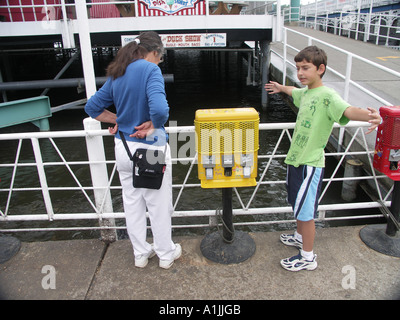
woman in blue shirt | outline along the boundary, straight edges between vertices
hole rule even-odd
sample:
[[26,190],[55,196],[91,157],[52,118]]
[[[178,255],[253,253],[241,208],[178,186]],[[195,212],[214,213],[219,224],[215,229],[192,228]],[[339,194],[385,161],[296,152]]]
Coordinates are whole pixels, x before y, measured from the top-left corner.
[[[110,132],[115,134],[115,151],[116,161],[123,192],[123,201],[128,233],[133,246],[135,261],[135,266],[144,268],[147,264],[149,259],[157,254],[160,260],[159,266],[168,269],[181,254],[181,245],[173,243],[171,233],[171,215],[173,211],[172,200],[172,167],[170,151],[164,126],[169,116],[169,108],[166,96],[163,76],[158,65],[162,59],[164,49],[159,35],[154,32],[143,32],[137,38],[120,49],[115,59],[107,68],[108,79],[101,89],[89,99],[84,109],[91,117],[103,122],[115,124],[114,128],[109,128]],[[132,163],[120,138],[121,133],[126,138],[128,146],[133,155],[138,148],[156,149],[164,151],[167,143],[166,155],[166,161],[167,165],[160,190],[138,188],[134,188],[132,182]],[[154,240],[154,244],[149,244],[146,240],[147,227],[146,214],[146,207],[148,211]],[[116,106],[116,114],[106,109],[112,105]]]

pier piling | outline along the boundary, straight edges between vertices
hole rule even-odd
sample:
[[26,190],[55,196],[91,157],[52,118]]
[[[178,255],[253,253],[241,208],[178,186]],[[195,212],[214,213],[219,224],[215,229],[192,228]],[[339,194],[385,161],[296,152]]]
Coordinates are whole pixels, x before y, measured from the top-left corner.
[[262,108],[264,111],[267,109],[268,99],[268,95],[266,91],[264,89],[264,84],[268,82],[269,80],[269,76],[270,54],[270,42],[268,41],[261,41],[261,51],[262,59],[261,64],[261,80],[262,78],[261,85],[261,98]]
[[[343,183],[341,196],[343,200],[348,201],[352,201],[356,199],[356,193],[359,182],[359,180],[344,180]],[[345,168],[344,177],[359,177],[360,175],[360,170],[363,164],[360,160],[354,159],[349,159],[346,163]]]

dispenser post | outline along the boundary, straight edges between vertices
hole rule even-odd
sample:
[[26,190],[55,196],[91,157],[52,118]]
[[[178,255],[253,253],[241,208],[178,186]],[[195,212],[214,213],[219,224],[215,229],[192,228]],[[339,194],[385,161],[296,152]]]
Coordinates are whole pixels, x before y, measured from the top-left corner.
[[[400,181],[394,181],[394,189],[393,189],[391,205],[390,210],[393,215],[396,219],[398,222],[400,218]],[[388,219],[388,221],[386,229],[386,233],[387,235],[392,237],[396,236],[397,230],[395,223],[390,219]]]
[[223,238],[224,242],[230,243],[233,241],[234,235],[233,223],[232,202],[232,188],[222,188],[223,213],[222,218],[224,223],[223,224]]

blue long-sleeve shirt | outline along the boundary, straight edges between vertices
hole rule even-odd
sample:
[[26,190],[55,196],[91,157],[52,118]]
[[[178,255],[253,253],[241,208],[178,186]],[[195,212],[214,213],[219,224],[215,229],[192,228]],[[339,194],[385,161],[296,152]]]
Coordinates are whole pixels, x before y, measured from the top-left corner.
[[[97,117],[107,108],[114,104],[116,109],[117,121],[119,131],[124,133],[126,140],[152,144],[156,144],[164,145],[168,138],[165,132],[164,125],[168,119],[169,115],[169,107],[166,97],[164,81],[160,68],[155,64],[141,59],[129,64],[124,75],[113,80],[111,77],[105,83],[88,101],[85,107],[86,113],[93,118]],[[128,136],[136,132],[135,127],[149,120],[151,120],[155,129],[155,133],[143,139]],[[115,137],[120,138],[118,131]]]

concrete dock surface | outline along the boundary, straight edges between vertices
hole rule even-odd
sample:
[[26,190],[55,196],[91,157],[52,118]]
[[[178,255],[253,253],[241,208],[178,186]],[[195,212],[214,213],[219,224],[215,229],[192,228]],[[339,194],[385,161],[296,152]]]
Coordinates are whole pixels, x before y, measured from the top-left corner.
[[226,265],[213,262],[204,257],[200,250],[200,244],[204,236],[174,237],[174,241],[181,244],[184,254],[167,270],[159,268],[157,256],[153,257],[144,269],[135,268],[131,242],[127,240],[121,240],[107,245],[100,240],[74,240],[22,243],[19,252],[9,260],[0,265],[0,298],[7,300],[29,300],[33,299],[48,300],[60,299],[65,300],[195,300],[325,300],[400,299],[400,259],[379,253],[367,247],[360,238],[359,233],[363,226],[317,229],[314,251],[317,255],[318,267],[315,271],[289,272],[280,267],[280,260],[297,254],[297,248],[284,246],[279,239],[280,232],[250,233],[256,244],[255,254],[243,263]]

